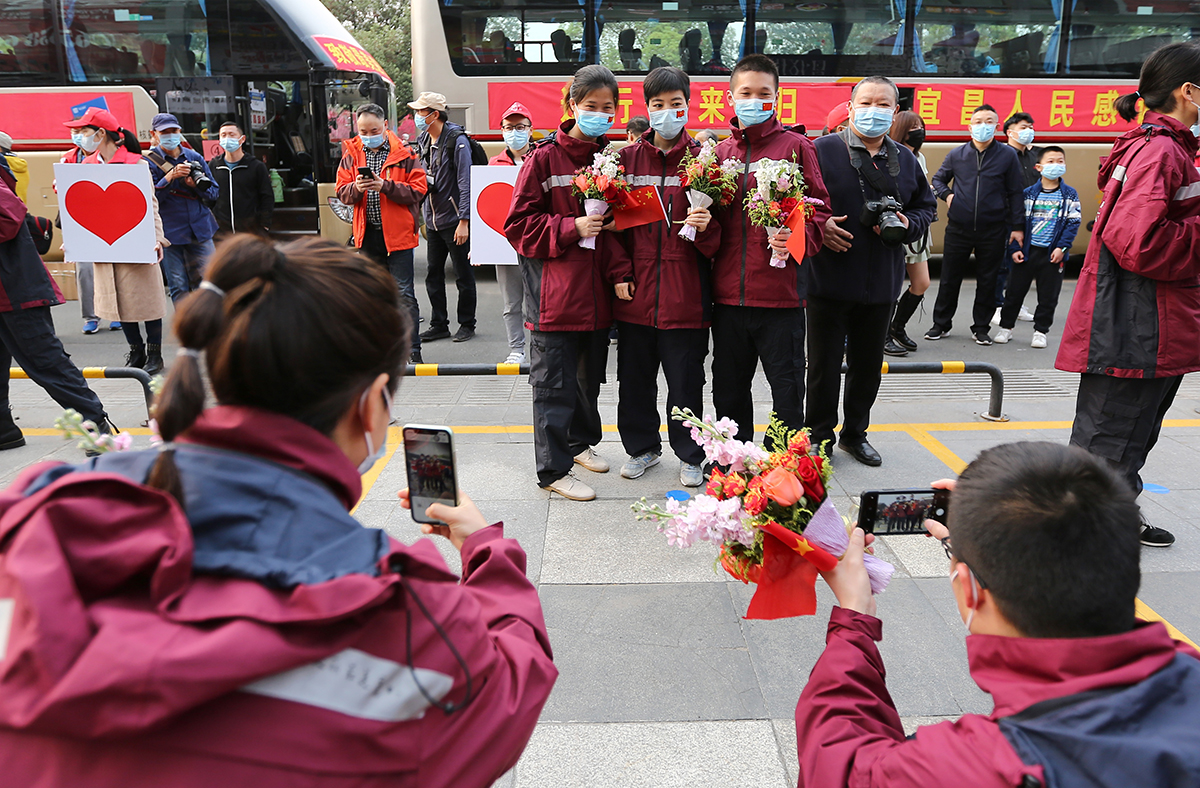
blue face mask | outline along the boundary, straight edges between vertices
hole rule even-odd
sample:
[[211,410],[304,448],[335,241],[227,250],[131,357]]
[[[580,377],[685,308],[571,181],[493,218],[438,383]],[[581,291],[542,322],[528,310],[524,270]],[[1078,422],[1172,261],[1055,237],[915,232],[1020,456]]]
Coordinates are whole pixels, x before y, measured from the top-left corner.
[[774,114],[774,101],[765,101],[761,99],[746,99],[734,101],[735,113],[742,128],[760,124],[770,119]]
[[1035,138],[1035,131],[1031,128],[1026,128],[1018,131],[1016,135],[1017,142],[1022,145],[1027,146],[1033,142]]
[[242,143],[237,138],[221,138],[219,142],[221,147],[226,151],[231,153],[239,149]]
[[978,124],[970,126],[970,133],[973,139],[977,142],[984,143],[992,140],[995,134],[995,126],[991,124]]
[[611,129],[615,116],[614,114],[576,109],[575,114],[576,120],[581,132],[588,137],[597,138],[606,134]]
[[649,112],[650,127],[663,138],[669,140],[675,139],[686,125],[688,121],[688,111],[686,106],[682,108],[672,108],[656,111]]
[[894,110],[888,108],[870,107],[855,107],[852,121],[856,130],[866,138],[878,138],[889,132],[892,125]]
[[414,121],[418,133],[424,133],[428,127],[428,123],[426,117],[419,114],[414,114]]
[[1060,179],[1065,175],[1066,169],[1066,165],[1057,163],[1043,164],[1042,174],[1045,178],[1053,180]]
[[173,133],[171,134],[159,134],[160,146],[165,150],[174,150],[180,148],[182,140],[182,135],[178,133]]
[[522,150],[529,144],[531,131],[527,129],[504,131],[503,136],[506,146],[514,152]]
[[77,147],[82,148],[82,140],[84,136],[81,132],[75,131],[71,131],[71,137],[72,143]]
[[381,134],[377,135],[359,135],[365,147],[373,149],[380,147],[383,143],[385,139],[385,134]]

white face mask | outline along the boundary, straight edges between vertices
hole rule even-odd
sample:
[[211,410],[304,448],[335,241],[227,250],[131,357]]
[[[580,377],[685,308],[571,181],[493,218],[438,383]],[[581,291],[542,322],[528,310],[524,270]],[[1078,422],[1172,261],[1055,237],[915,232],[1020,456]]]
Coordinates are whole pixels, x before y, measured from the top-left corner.
[[[971,595],[971,605],[976,605],[978,601],[978,592],[977,585],[972,570],[968,567],[968,576],[971,587],[970,591]],[[968,634],[972,634],[970,628],[976,611],[976,607],[972,606],[969,611],[965,624]],[[952,566],[949,575],[952,583],[957,575],[956,566]]]
[[[386,440],[381,441],[380,445],[375,449],[370,430],[365,430],[364,434],[368,456],[358,465],[358,472],[360,476],[366,474],[379,460],[383,459],[386,452]],[[389,416],[392,410],[393,402],[390,392],[385,386],[383,393]],[[359,400],[359,410],[362,411],[370,390],[364,391]],[[364,424],[366,419],[364,413]]]
[[[1189,103],[1191,103],[1198,109],[1198,114],[1197,123],[1192,125],[1190,129],[1192,133],[1195,137],[1200,138],[1200,104],[1197,104],[1189,99]],[[1194,88],[1198,86],[1193,85]]]

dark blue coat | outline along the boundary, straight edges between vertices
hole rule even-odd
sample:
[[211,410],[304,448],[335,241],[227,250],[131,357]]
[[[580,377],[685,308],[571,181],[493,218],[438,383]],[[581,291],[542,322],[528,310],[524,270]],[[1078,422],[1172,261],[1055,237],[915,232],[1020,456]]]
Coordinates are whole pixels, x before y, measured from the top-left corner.
[[956,196],[948,211],[948,220],[968,230],[974,230],[998,224],[1007,224],[1014,230],[1022,230],[1024,226],[1023,192],[1025,188],[1024,173],[1014,148],[996,141],[981,152],[968,142],[950,151],[932,179],[932,187],[938,198],[945,200],[952,194]]
[[[455,227],[459,221],[470,219],[470,168],[472,164],[470,145],[462,127],[445,121],[436,152],[428,131],[422,132],[417,141],[421,162],[429,180],[429,188],[425,199],[424,216],[426,225],[435,229],[442,230]],[[452,149],[447,149],[446,142],[454,140]]]
[[216,201],[219,196],[219,190],[203,157],[198,152],[182,146],[178,157],[171,157],[161,147],[155,146],[150,151],[164,158],[169,167],[185,162],[201,164],[212,185],[202,192],[187,186],[184,179],[167,180],[163,171],[153,160],[149,159],[152,175],[157,178],[155,188],[165,236],[173,244],[186,244],[211,239],[219,229],[212,211],[201,202],[201,197],[210,201]]

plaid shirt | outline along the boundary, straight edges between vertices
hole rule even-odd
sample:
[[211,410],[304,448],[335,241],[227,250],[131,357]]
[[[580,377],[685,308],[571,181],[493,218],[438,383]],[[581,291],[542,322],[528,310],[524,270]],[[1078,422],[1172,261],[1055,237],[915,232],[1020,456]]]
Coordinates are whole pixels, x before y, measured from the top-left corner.
[[[373,149],[364,146],[365,159],[367,167],[378,177],[391,149],[386,138],[380,147]],[[380,193],[370,189],[366,194],[366,215],[367,223],[372,227],[382,227],[382,222],[380,204]]]

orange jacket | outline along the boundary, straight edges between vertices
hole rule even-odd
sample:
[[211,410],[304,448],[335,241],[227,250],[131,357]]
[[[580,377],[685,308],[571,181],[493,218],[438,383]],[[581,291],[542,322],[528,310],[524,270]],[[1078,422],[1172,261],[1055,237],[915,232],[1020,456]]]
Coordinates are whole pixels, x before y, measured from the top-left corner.
[[[383,234],[388,252],[415,248],[418,244],[417,223],[418,207],[427,190],[426,175],[415,153],[392,132],[388,131],[389,154],[380,173],[384,182],[380,204]],[[355,185],[359,167],[367,166],[361,138],[355,137],[343,143],[343,156],[338,168],[336,184],[337,196],[343,203],[353,206],[353,234],[355,246],[361,247],[366,227],[366,197]]]

